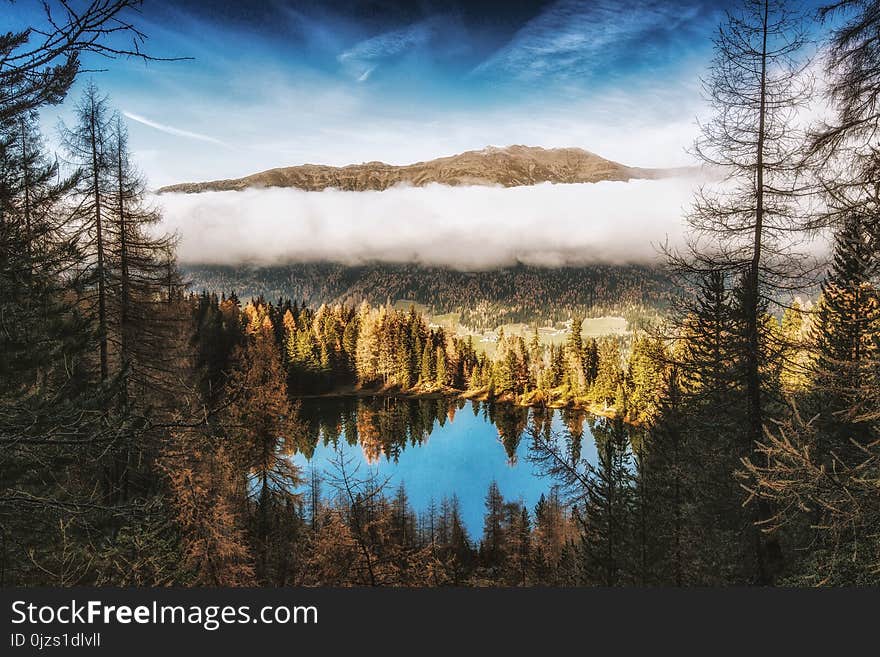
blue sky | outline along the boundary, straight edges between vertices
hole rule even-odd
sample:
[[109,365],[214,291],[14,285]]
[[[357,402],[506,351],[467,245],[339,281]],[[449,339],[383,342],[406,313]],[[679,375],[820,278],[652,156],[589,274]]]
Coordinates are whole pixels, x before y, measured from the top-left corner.
[[[491,145],[579,146],[633,165],[660,166],[686,163],[700,105],[699,81],[710,55],[710,39],[727,3],[696,0],[559,0],[555,2],[432,2],[302,2],[278,0],[256,3],[200,0],[146,1],[137,23],[148,36],[147,50],[159,56],[193,58],[177,62],[115,61],[89,64],[108,68],[93,78],[129,118],[132,148],[152,185],[238,176],[273,167],[312,162],[338,165],[371,160],[405,163]],[[14,27],[33,18],[38,2],[16,2],[7,13]],[[70,102],[46,112],[47,133],[69,110]]]

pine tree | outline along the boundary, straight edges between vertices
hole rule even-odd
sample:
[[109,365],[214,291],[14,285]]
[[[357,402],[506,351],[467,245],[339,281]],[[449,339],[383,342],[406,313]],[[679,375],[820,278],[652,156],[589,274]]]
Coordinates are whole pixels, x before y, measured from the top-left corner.
[[550,491],[549,496],[542,494],[534,510],[533,555],[533,568],[536,581],[545,584],[554,584],[554,574],[557,570],[562,557],[563,549],[568,540],[565,511],[559,496],[558,488],[554,486]]
[[781,339],[780,337],[782,363],[781,382],[784,390],[789,393],[800,392],[804,390],[808,383],[807,371],[808,349],[805,330],[808,325],[806,320],[807,314],[800,299],[796,298],[784,309],[780,327]]
[[504,528],[504,500],[497,484],[494,480],[490,484],[485,501],[486,513],[484,519],[484,529],[481,547],[481,556],[483,564],[491,571],[500,567],[506,555],[506,538]]
[[702,400],[715,414],[731,407],[740,407],[744,402],[741,397],[742,383],[742,330],[725,276],[720,270],[713,270],[699,278],[693,307],[687,308],[685,316],[679,320],[680,353],[678,359],[681,363],[683,385],[695,399]]
[[431,386],[436,379],[436,352],[430,340],[427,340],[423,349],[421,361],[421,370],[420,379],[423,386]]
[[[826,45],[827,56],[824,61],[828,97],[831,101],[831,113],[809,132],[808,154],[814,157],[823,188],[832,190],[832,196],[847,197],[847,188],[864,184],[872,188],[877,183],[877,130],[880,120],[875,110],[880,68],[880,53],[874,45],[880,17],[875,1],[867,0],[844,0],[823,5],[819,10],[819,19],[834,24]],[[839,204],[834,204],[838,212],[842,209]],[[846,203],[844,211],[853,206]]]
[[550,364],[549,372],[547,378],[547,388],[555,388],[562,385],[565,371],[564,354],[562,348],[551,345]]
[[346,368],[353,376],[356,372],[356,363],[357,345],[359,338],[359,326],[358,315],[352,315],[346,324],[344,329],[342,342]]
[[[692,230],[687,256],[672,259],[676,269],[695,277],[717,269],[737,280],[737,307],[742,324],[741,358],[746,417],[738,451],[742,456],[754,449],[772,415],[768,361],[778,349],[765,321],[768,300],[789,289],[804,272],[798,248],[807,225],[793,208],[799,185],[794,175],[801,161],[802,136],[793,124],[796,111],[806,100],[808,88],[801,82],[803,65],[799,58],[806,39],[802,23],[792,4],[783,0],[743,0],[740,10],[728,12],[715,40],[715,56],[705,90],[715,115],[703,127],[695,152],[707,165],[719,167],[725,177],[725,187],[707,187],[699,192],[688,220]],[[770,583],[779,564],[773,540],[764,541],[755,529],[756,560],[755,578]],[[755,510],[757,521],[772,513],[763,502]]]
[[447,386],[447,377],[446,354],[445,350],[442,347],[438,346],[436,350],[436,355],[435,359],[436,365],[436,385],[441,388]]
[[574,394],[581,394],[586,390],[587,382],[584,369],[585,359],[585,354],[582,337],[582,328],[583,320],[581,316],[572,317],[572,323],[571,328],[566,346],[566,351],[568,379],[568,385]]
[[528,359],[530,367],[529,373],[530,387],[541,387],[541,372],[544,366],[544,350],[541,344],[537,325],[536,325],[528,345]]
[[507,538],[507,555],[505,561],[505,579],[509,584],[517,586],[529,586],[531,575],[532,546],[531,533],[531,521],[528,510],[521,502],[512,502],[505,504],[505,526]]
[[247,328],[248,342],[237,354],[235,368],[228,384],[230,400],[227,410],[228,451],[236,455],[243,470],[248,473],[248,481],[243,484],[249,494],[256,559],[256,575],[261,582],[283,582],[284,573],[279,571],[277,556],[283,556],[283,542],[279,542],[285,516],[290,517],[285,511],[296,498],[294,491],[300,482],[299,468],[289,459],[295,448],[298,434],[302,431],[296,407],[290,403],[284,385],[284,373],[271,322],[264,307],[247,306],[246,311],[250,318]]
[[169,479],[172,500],[176,513],[176,523],[181,533],[182,571],[180,579],[197,586],[246,586],[254,584],[254,571],[238,503],[237,475],[233,462],[223,448],[213,449],[207,441],[203,445],[193,437],[182,434],[174,437],[172,448],[166,451],[161,466]]
[[[695,296],[677,322],[678,342],[670,357],[677,374],[675,390],[665,389],[668,396],[680,389],[680,402],[668,397],[662,401],[664,409],[654,429],[662,437],[674,431],[678,446],[687,445],[685,469],[680,478],[687,483],[695,502],[686,527],[705,536],[693,558],[692,576],[702,583],[730,583],[746,581],[754,576],[756,555],[761,551],[755,544],[760,538],[754,525],[756,519],[751,509],[740,506],[735,473],[751,449],[743,437],[747,409],[744,358],[745,333],[736,290],[730,291],[727,278],[722,271],[711,270],[697,278]],[[667,467],[665,463],[659,467],[660,477]],[[664,462],[670,457],[657,455]],[[671,414],[675,420],[662,414]]]
[[617,586],[633,582],[632,546],[634,501],[632,456],[623,422],[619,419],[609,420],[601,419],[594,427],[597,444],[598,463],[590,472],[585,497],[577,517],[582,531],[580,548],[582,553],[584,577],[587,583],[606,586]]
[[415,520],[404,485],[401,483],[398,487],[392,503],[392,518],[394,538],[400,545],[407,547],[413,547],[416,541]]
[[359,309],[357,317],[358,332],[356,345],[355,362],[358,380],[363,384],[371,384],[377,381],[380,375],[378,354],[379,350],[379,336],[377,328],[377,321],[368,304],[364,302]]
[[654,583],[681,586],[703,582],[697,574],[699,563],[695,553],[697,531],[690,529],[695,519],[690,511],[695,502],[692,475],[694,468],[701,466],[691,463],[697,452],[689,452],[688,436],[689,426],[677,368],[674,364],[665,372],[659,409],[646,438],[646,445],[639,457],[638,487],[640,495],[644,498],[650,529],[650,576]]
[[588,386],[592,385],[598,375],[599,359],[598,343],[595,338],[590,338],[587,343],[585,348],[584,367],[586,382]]
[[603,403],[606,407],[615,404],[618,388],[622,381],[620,346],[614,338],[605,338],[599,346],[599,362],[596,376],[591,389],[591,396],[593,400]]
[[131,433],[120,458],[121,499],[127,500],[135,463],[143,462],[147,450],[157,454],[159,436],[135,431],[135,427],[148,421],[166,421],[174,414],[179,401],[180,388],[173,383],[179,370],[184,341],[180,339],[185,317],[179,294],[182,284],[173,261],[174,239],[157,231],[155,227],[161,218],[157,211],[145,203],[146,185],[130,160],[126,130],[120,114],[112,113],[109,123],[109,134],[100,138],[107,143],[107,156],[111,161],[111,188],[105,215],[105,265],[108,297],[105,303],[107,338],[120,379],[121,392],[119,413],[128,418]]
[[663,364],[667,360],[664,347],[660,340],[644,335],[636,335],[633,339],[633,344],[628,362],[627,374],[629,417],[641,425],[647,423],[657,414],[659,401],[658,396],[662,388]]
[[798,549],[794,552],[795,562],[788,570],[786,584],[820,586],[877,586],[880,582],[880,538],[876,530],[880,520],[880,498],[877,494],[876,482],[880,479],[880,441],[863,447],[859,459],[837,460],[830,468],[825,458],[814,449],[819,442],[815,421],[805,421],[795,405],[792,417],[768,432],[755,457],[745,460],[744,484],[752,496],[764,499],[778,511],[763,524],[768,532],[785,533]]
[[453,558],[452,575],[452,581],[456,584],[462,583],[472,567],[474,559],[473,549],[461,515],[460,501],[456,494],[453,494],[449,501],[448,512],[449,544]]
[[863,446],[877,439],[873,418],[875,397],[868,391],[876,384],[880,349],[880,297],[873,283],[880,272],[880,250],[878,246],[876,228],[870,230],[865,219],[857,215],[849,217],[836,235],[833,262],[822,286],[822,295],[812,326],[812,333],[815,355],[811,368],[816,407],[820,414],[820,423],[817,427],[820,442],[820,453],[827,456],[832,452],[841,458],[848,454],[860,458],[859,449],[851,441]]
[[88,254],[89,260],[82,274],[86,289],[91,290],[85,300],[94,304],[98,339],[100,380],[105,381],[110,377],[109,352],[109,321],[110,270],[107,225],[113,191],[113,155],[109,141],[113,119],[107,97],[102,95],[94,84],[90,82],[76,108],[76,124],[71,128],[62,125],[62,135],[65,148],[75,164],[81,170],[76,191],[78,198],[77,219],[81,225],[84,252]]

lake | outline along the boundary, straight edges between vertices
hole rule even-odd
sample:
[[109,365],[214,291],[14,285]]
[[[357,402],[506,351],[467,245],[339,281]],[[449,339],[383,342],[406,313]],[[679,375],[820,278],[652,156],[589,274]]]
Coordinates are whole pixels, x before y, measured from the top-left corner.
[[606,421],[578,410],[529,409],[508,404],[444,399],[365,398],[309,399],[302,401],[301,412],[310,432],[293,460],[307,472],[313,466],[323,473],[331,469],[338,450],[358,468],[361,479],[370,468],[382,480],[388,479],[387,495],[403,482],[412,505],[417,513],[425,511],[433,500],[439,505],[442,498],[458,494],[463,518],[471,538],[479,538],[483,528],[484,501],[490,482],[496,481],[505,499],[522,501],[532,510],[542,494],[547,494],[555,482],[541,472],[539,466],[529,459],[531,439],[528,427],[538,427],[564,443],[570,457],[596,463],[596,446],[592,431],[595,423]]

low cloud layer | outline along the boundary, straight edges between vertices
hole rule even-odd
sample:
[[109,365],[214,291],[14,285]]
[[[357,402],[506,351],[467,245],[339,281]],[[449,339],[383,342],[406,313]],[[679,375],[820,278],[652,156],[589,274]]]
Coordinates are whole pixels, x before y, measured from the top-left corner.
[[277,264],[325,260],[354,264],[371,261],[410,262],[475,270],[519,263],[551,266],[569,264],[654,262],[658,245],[667,241],[676,245],[682,236],[683,214],[692,199],[697,180],[685,179],[556,185],[548,183],[529,187],[453,187],[434,185],[421,188],[401,187],[380,192],[304,191],[288,189],[254,189],[238,192],[213,192],[198,194],[166,194],[156,198],[164,211],[165,227],[180,233],[180,261],[187,264]]

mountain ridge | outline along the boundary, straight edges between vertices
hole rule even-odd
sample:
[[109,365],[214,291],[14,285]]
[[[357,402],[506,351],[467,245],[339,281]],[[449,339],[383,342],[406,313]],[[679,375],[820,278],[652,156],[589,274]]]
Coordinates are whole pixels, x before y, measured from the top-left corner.
[[494,186],[512,187],[533,185],[547,182],[565,184],[642,179],[652,180],[685,175],[691,168],[668,169],[631,167],[579,148],[546,148],[514,145],[502,148],[490,146],[482,149],[405,165],[393,165],[377,161],[341,166],[309,164],[275,168],[238,178],[174,184],[160,188],[157,193],[198,193],[212,191],[238,191],[250,188],[292,188],[308,191],[320,191],[331,188],[346,191],[382,191],[398,185],[424,186],[428,184]]

